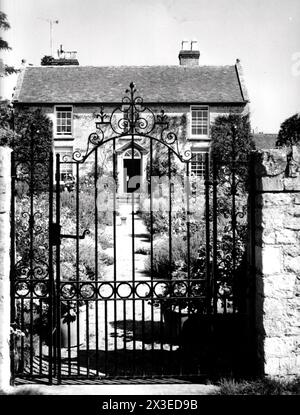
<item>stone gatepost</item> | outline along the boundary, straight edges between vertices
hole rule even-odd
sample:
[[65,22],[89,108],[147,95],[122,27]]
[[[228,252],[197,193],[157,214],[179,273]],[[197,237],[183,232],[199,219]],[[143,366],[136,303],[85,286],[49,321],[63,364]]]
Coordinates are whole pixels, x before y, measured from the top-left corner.
[[4,390],[9,387],[11,374],[10,373],[10,214],[11,192],[11,150],[8,148],[0,147],[0,389]]
[[256,192],[255,201],[255,216],[256,220],[255,241],[255,261],[257,273],[256,280],[256,329],[258,344],[258,352],[262,371],[265,375],[286,377],[300,375],[300,151],[299,147],[293,147],[292,151],[288,148],[265,150],[255,153]]

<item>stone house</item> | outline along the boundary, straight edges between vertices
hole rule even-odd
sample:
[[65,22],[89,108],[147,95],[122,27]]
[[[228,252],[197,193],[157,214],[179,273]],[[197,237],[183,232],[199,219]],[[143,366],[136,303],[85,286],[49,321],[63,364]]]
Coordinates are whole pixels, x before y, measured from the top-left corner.
[[[191,151],[194,157],[191,163],[191,174],[203,177],[205,154],[210,148],[210,127],[217,116],[232,113],[245,114],[248,110],[248,97],[244,82],[241,64],[237,58],[235,65],[215,66],[204,66],[199,63],[200,53],[191,42],[190,49],[185,48],[183,41],[179,56],[179,66],[114,66],[104,67],[80,66],[77,60],[61,57],[50,62],[48,66],[28,67],[24,68],[19,76],[13,100],[14,107],[18,110],[40,107],[53,120],[53,130],[54,150],[62,155],[69,155],[78,150],[85,151],[89,134],[95,130],[95,113],[99,112],[100,105],[104,107],[106,113],[111,112],[116,106],[121,104],[125,91],[131,82],[135,84],[139,95],[154,113],[163,109],[168,116],[177,120],[177,131],[182,147]],[[128,183],[131,177],[140,176],[143,183],[146,173],[146,166],[149,149],[144,139],[135,144],[134,159],[132,157],[129,140],[124,138],[116,143],[117,169],[119,180],[118,193],[125,193],[129,191]],[[71,164],[66,164],[61,172],[61,181],[74,172]]]

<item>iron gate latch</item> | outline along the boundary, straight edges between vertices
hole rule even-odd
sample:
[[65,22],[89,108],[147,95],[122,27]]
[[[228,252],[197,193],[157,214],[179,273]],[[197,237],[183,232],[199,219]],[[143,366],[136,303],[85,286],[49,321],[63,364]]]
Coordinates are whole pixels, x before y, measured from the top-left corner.
[[61,244],[61,238],[80,239],[84,239],[87,234],[90,234],[90,231],[87,229],[83,231],[82,235],[81,235],[61,234],[61,225],[60,225],[56,223],[52,223],[50,227],[50,242],[52,246]]

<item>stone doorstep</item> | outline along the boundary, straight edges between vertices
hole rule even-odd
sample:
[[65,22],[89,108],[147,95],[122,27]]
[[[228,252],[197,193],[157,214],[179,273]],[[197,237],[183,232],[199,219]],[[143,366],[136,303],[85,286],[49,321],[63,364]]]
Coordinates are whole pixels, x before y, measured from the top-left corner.
[[114,385],[59,385],[61,386],[53,385],[54,386],[36,385],[21,385],[9,388],[4,392],[11,393],[18,389],[30,389],[46,395],[96,395],[100,396],[121,395],[212,395],[218,393],[219,387],[214,385],[196,384],[150,384]]

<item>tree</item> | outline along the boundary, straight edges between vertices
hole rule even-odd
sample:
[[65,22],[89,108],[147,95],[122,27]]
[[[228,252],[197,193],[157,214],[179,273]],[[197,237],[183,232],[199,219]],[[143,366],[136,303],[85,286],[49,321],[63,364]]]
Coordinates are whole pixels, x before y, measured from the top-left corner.
[[231,114],[230,115],[217,117],[211,129],[211,138],[212,142],[211,147],[211,154],[219,163],[228,163],[234,158],[238,161],[246,161],[249,155],[251,150],[255,149],[255,145],[252,136],[249,115]]
[[18,154],[26,159],[30,156],[31,146],[36,154],[43,152],[48,155],[52,148],[52,123],[48,116],[43,113],[41,109],[16,111],[14,114],[7,104],[3,102],[0,106],[0,145],[6,145],[13,149]]
[[47,115],[44,114],[40,108],[33,110],[24,110],[15,112],[14,121],[14,127],[18,137],[10,143],[11,148],[18,154],[26,159],[30,157],[31,150],[35,155],[39,155],[39,158],[44,157],[42,158],[48,159],[50,151],[52,150],[53,143],[52,136],[52,122]]
[[[42,191],[48,187],[49,180],[48,175],[49,157],[52,150],[52,121],[39,109],[33,110],[23,110],[19,112],[16,111],[14,115],[9,114],[8,108],[2,108],[0,122],[0,146],[6,145],[14,150],[16,160],[18,167],[17,175],[25,179],[33,173],[34,184],[35,188]],[[14,129],[10,128],[13,124]]]
[[10,145],[16,138],[16,133],[14,132],[12,127],[13,119],[12,111],[10,107],[9,102],[6,100],[0,103],[0,145],[3,146],[10,146]]
[[[5,64],[4,65],[1,59],[1,70],[0,75],[1,77],[12,74],[18,72],[13,66],[9,66]],[[0,11],[0,29],[1,31],[8,30],[10,27],[6,14]],[[4,50],[6,51],[11,49],[7,41],[5,41],[1,36],[0,38],[0,51]]]
[[212,158],[216,166],[217,174],[217,202],[211,215],[217,214],[218,226],[217,257],[219,294],[224,304],[233,302],[234,308],[243,309],[245,294],[244,290],[245,278],[247,274],[246,265],[247,227],[247,204],[249,184],[249,157],[251,150],[256,149],[252,136],[249,115],[230,114],[229,116],[221,116],[217,117],[211,129],[212,142],[211,146]]
[[300,142],[300,114],[295,114],[287,119],[281,124],[277,139],[276,144],[277,147],[282,146],[288,146],[293,145],[299,142]]

